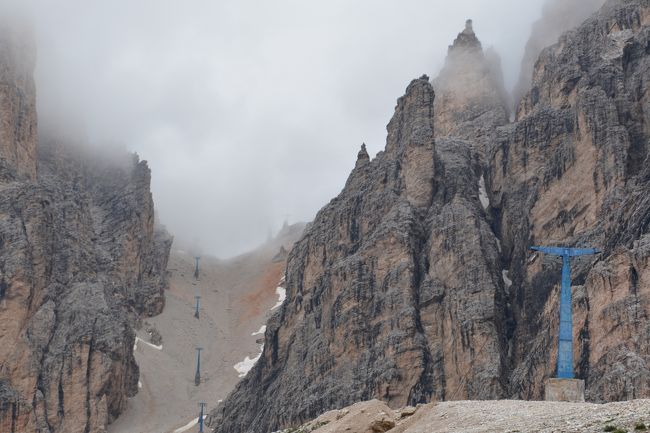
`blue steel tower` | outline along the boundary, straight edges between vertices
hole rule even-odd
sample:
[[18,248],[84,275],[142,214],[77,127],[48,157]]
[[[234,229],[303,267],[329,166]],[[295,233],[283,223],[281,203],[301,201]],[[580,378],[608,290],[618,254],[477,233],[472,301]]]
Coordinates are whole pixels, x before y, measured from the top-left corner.
[[198,424],[199,422],[199,431],[200,433],[204,432],[203,428],[204,424],[204,409],[206,405],[206,403],[205,402],[201,402],[199,403],[200,407],[200,414]]
[[572,320],[572,303],[571,282],[570,257],[598,254],[600,250],[594,248],[586,249],[554,247],[542,247],[534,246],[529,249],[544,253],[562,257],[563,261],[561,289],[560,304],[560,317],[559,338],[557,362],[557,378],[574,379],[573,362],[573,343]]

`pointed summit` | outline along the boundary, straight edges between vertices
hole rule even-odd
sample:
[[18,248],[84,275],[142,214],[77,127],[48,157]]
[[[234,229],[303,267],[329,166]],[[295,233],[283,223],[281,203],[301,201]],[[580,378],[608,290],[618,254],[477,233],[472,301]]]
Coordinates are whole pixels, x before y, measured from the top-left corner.
[[459,50],[468,51],[481,50],[482,46],[473,29],[473,23],[471,19],[468,19],[465,24],[465,29],[459,33],[453,44],[449,46],[448,50],[448,54],[452,55],[451,54]]
[[362,166],[368,163],[370,160],[368,152],[367,152],[365,143],[362,143],[360,151],[359,151],[357,156],[357,160],[355,164],[355,168]]
[[486,144],[491,140],[490,136],[496,127],[507,123],[509,117],[507,103],[498,55],[491,48],[484,53],[481,43],[474,32],[472,20],[467,20],[463,31],[459,33],[449,49],[445,64],[433,84],[436,94],[434,113],[437,137],[454,137],[471,141],[476,149],[482,154]]

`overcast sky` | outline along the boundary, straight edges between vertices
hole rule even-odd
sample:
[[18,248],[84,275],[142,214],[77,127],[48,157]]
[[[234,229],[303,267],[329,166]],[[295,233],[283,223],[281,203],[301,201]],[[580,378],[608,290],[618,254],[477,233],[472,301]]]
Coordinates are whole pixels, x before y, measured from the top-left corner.
[[50,110],[64,110],[79,117],[89,141],[102,145],[122,144],[148,161],[152,171],[152,187],[159,218],[178,239],[198,240],[206,251],[224,257],[240,253],[264,241],[270,229],[278,230],[287,214],[290,222],[311,220],[319,209],[339,192],[354,164],[359,145],[365,141],[372,156],[385,147],[385,126],[410,80],[426,73],[434,78],[442,65],[448,47],[469,17],[474,20],[474,28],[485,48],[493,46],[502,58],[507,88],[514,86],[532,22],[541,15],[542,0],[362,0],[257,0],[175,0],[77,0],[41,1],[26,0],[35,5],[38,50],[37,83],[41,118]]

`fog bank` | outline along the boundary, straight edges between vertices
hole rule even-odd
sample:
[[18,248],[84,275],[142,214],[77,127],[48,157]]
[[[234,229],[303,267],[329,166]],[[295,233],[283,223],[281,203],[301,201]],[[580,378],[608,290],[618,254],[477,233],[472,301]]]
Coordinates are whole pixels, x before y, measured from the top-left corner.
[[[123,0],[101,1],[76,0],[4,2],[5,7],[20,5],[33,18],[38,55],[36,75],[40,122],[67,126],[68,121],[90,146],[128,148],[150,162],[154,198],[161,222],[178,238],[199,243],[204,251],[224,257],[240,253],[262,242],[271,230],[277,231],[284,221],[311,220],[319,208],[339,192],[353,166],[359,146],[364,141],[371,156],[385,147],[385,128],[397,100],[411,79],[426,73],[434,78],[443,64],[447,48],[470,17],[484,48],[493,47],[502,60],[506,87],[511,90],[517,82],[525,45],[534,22],[542,16],[542,0],[484,0],[379,2],[375,0],[310,2],[295,0],[226,2],[222,1]],[[594,0],[574,3],[589,8]]]

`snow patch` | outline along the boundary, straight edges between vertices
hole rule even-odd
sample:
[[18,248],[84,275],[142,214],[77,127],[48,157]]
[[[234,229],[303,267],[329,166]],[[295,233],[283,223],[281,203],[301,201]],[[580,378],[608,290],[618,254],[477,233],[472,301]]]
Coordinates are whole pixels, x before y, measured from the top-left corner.
[[512,286],[512,281],[509,277],[509,271],[505,269],[503,269],[502,272],[502,277],[506,287],[508,287]]
[[478,186],[479,192],[479,199],[484,209],[488,208],[490,204],[489,198],[486,192],[485,182],[484,177],[485,176],[481,175]]
[[252,336],[261,335],[263,335],[265,333],[266,329],[266,325],[262,325],[258,331],[251,333]]
[[274,310],[279,307],[283,304],[286,298],[286,291],[287,290],[282,287],[277,287],[276,290],[276,294],[277,294],[279,298],[277,302],[270,310]]
[[138,343],[141,342],[154,349],[158,350],[162,350],[163,346],[161,345],[155,345],[151,343],[147,342],[136,336],[133,350],[135,351],[137,348]]
[[[199,417],[197,417],[184,426],[174,430],[174,433],[182,433],[190,429],[199,422]],[[207,416],[208,415],[203,415],[203,419],[204,421]]]
[[264,344],[260,345],[260,353],[256,357],[252,359],[246,356],[244,360],[234,365],[234,369],[240,374],[238,376],[241,378],[245,377],[262,355]]
[[142,387],[143,386],[141,381],[139,379],[138,384],[138,388],[141,389]]

